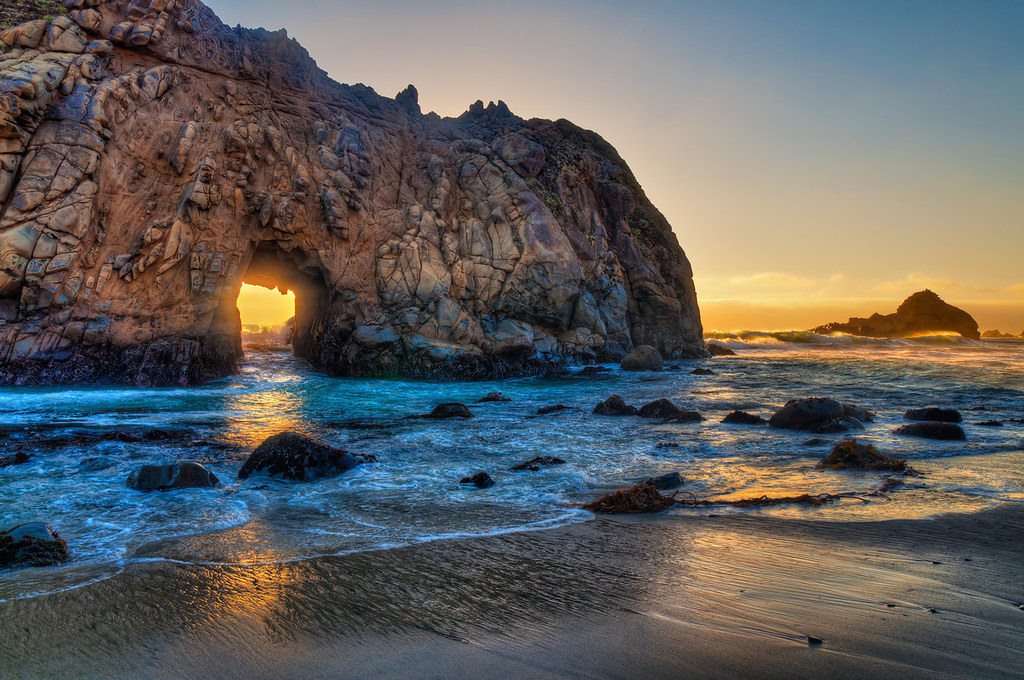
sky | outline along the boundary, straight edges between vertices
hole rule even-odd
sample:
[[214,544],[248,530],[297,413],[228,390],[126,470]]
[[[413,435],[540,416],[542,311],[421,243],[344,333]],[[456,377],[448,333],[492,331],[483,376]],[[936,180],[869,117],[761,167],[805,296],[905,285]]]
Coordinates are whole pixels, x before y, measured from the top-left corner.
[[388,97],[414,83],[423,110],[456,117],[476,101],[504,100],[519,117],[565,118],[599,133],[618,149],[655,205],[667,216],[692,264],[705,329],[803,328],[856,315],[891,312],[908,295],[926,287],[973,314],[983,328],[1024,331],[1024,1],[903,0],[832,2],[827,0],[575,1],[399,0],[349,1],[207,0],[226,23],[287,29],[336,81],[366,84]]

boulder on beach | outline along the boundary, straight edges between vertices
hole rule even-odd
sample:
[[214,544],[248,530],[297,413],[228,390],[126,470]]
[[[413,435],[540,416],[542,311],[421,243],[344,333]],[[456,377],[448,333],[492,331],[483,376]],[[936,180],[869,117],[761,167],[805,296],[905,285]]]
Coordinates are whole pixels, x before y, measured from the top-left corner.
[[471,418],[475,416],[465,405],[457,402],[448,402],[437,405],[430,413],[416,415],[406,416],[405,419],[437,419],[460,418]]
[[820,433],[842,432],[851,429],[863,429],[861,422],[871,422],[873,418],[871,413],[852,404],[843,404],[835,399],[815,397],[790,400],[769,419],[770,426],[782,429],[804,430]]
[[16,526],[0,533],[0,567],[27,566],[49,566],[68,560],[69,556],[67,543],[45,523],[33,522]]
[[377,462],[373,455],[357,454],[319,443],[302,435],[292,432],[283,432],[268,438],[250,455],[243,465],[238,475],[239,479],[245,479],[252,475],[257,474],[294,481],[308,482],[322,478],[334,477],[365,462]]
[[901,472],[907,471],[908,467],[905,460],[892,458],[881,453],[871,444],[858,443],[855,439],[838,443],[834,446],[828,456],[818,463],[816,467],[820,468],[843,469],[849,468],[867,470],[883,470]]
[[144,465],[129,475],[127,485],[134,490],[145,492],[187,488],[210,488],[216,485],[219,481],[216,476],[199,463],[191,462],[162,465]]
[[515,465],[510,470],[519,472],[524,471],[538,471],[543,467],[566,464],[566,461],[556,456],[545,455],[543,456],[538,456],[528,461]]
[[619,416],[638,415],[638,411],[635,406],[627,405],[619,395],[613,395],[593,409],[593,414],[611,416]]
[[966,441],[966,435],[961,426],[955,423],[928,421],[924,422],[915,422],[900,426],[894,430],[894,434],[938,440],[955,441]]
[[725,416],[721,422],[725,424],[738,424],[755,425],[768,423],[767,419],[744,411],[736,410]]
[[652,346],[648,345],[640,345],[622,359],[620,366],[623,370],[632,371],[660,371],[663,367],[663,360],[662,356],[658,350]]
[[500,391],[498,391],[489,393],[475,403],[505,402],[509,402],[512,400],[510,398],[504,397]]
[[473,484],[476,488],[481,489],[492,487],[496,483],[488,473],[484,471],[479,471],[473,475],[460,480],[460,484]]
[[929,407],[925,408],[907,410],[903,416],[903,420],[914,421],[926,421],[950,423],[961,423],[963,419],[959,411],[952,409],[946,409],[934,407]]

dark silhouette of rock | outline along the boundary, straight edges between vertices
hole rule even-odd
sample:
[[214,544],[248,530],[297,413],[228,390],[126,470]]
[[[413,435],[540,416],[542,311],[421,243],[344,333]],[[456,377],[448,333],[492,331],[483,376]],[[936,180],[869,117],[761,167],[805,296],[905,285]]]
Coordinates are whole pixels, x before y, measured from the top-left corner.
[[218,478],[199,463],[191,462],[163,465],[144,465],[138,470],[129,475],[127,485],[134,490],[145,492],[187,488],[211,488],[219,482]]
[[995,427],[1003,427],[1003,423],[998,420],[986,420],[988,421],[983,421],[976,423],[978,426]]
[[814,328],[812,332],[824,334],[839,333],[870,337],[893,338],[914,336],[931,333],[954,332],[971,339],[981,339],[977,323],[967,312],[946,303],[933,292],[928,289],[913,294],[902,303],[894,314],[885,315],[875,314],[868,318],[851,317],[847,323],[833,322]]
[[430,413],[416,415],[406,416],[405,419],[437,419],[460,418],[471,418],[475,416],[465,405],[457,402],[449,402],[437,405]]
[[703,368],[696,368],[691,371],[691,374],[696,375],[715,375],[715,371],[711,369]]
[[575,374],[578,376],[587,377],[611,373],[611,369],[604,366],[586,366]]
[[69,556],[67,543],[45,523],[34,522],[17,526],[0,533],[0,567],[27,566],[49,566],[68,560]]
[[528,461],[516,465],[511,468],[512,471],[538,471],[543,467],[565,464],[566,461],[558,457],[544,455],[546,456],[538,456]]
[[731,349],[716,343],[707,343],[706,346],[708,351],[713,357],[728,356],[734,356],[737,354]]
[[656,477],[647,479],[644,483],[652,486],[660,491],[675,489],[685,484],[685,480],[679,472],[672,472]]
[[728,414],[721,422],[727,424],[744,424],[748,425],[767,424],[768,420],[760,416],[755,415],[742,411],[737,410]]
[[997,329],[993,330],[988,330],[981,333],[981,338],[990,339],[1004,339],[1013,338],[1017,336],[1007,333],[1003,333]]
[[639,409],[638,415],[643,418],[668,418],[676,415],[680,413],[680,409],[673,404],[670,400],[662,398],[647,404]]
[[945,409],[934,407],[927,407],[927,408],[907,410],[904,414],[902,419],[912,421],[927,421],[951,423],[962,423],[962,416],[959,411],[952,409]]
[[512,400],[510,398],[504,397],[500,391],[488,393],[486,396],[476,401],[476,403],[504,402],[509,402]]
[[802,446],[820,446],[829,443],[829,440],[824,438],[818,437],[813,437],[802,442]]
[[961,441],[966,440],[966,434],[960,425],[954,423],[934,422],[916,422],[900,426],[894,430],[894,434],[940,440]]
[[496,483],[488,473],[484,471],[480,471],[469,477],[466,477],[460,480],[460,484],[473,484],[476,488],[481,489],[489,488]]
[[852,429],[863,429],[862,422],[871,422],[872,414],[852,404],[843,404],[834,399],[817,397],[790,400],[769,419],[769,424],[773,427],[784,429],[805,430],[820,434],[842,432]]
[[542,407],[537,411],[536,415],[546,415],[554,413],[569,410],[573,408],[562,404],[556,404]]
[[260,474],[287,480],[307,482],[322,478],[333,477],[365,462],[375,462],[376,458],[370,455],[354,454],[342,449],[325,445],[293,432],[283,432],[268,438],[247,458],[239,473],[239,479],[245,479],[255,474]]
[[25,463],[30,460],[30,456],[23,451],[19,451],[13,454],[0,456],[0,468],[2,468]]
[[818,463],[816,467],[821,468],[843,469],[848,468],[868,470],[884,470],[900,472],[904,472],[908,470],[905,460],[892,458],[879,452],[872,445],[859,443],[855,439],[838,443],[832,448],[829,455]]
[[846,432],[853,430],[863,430],[864,428],[860,420],[850,417],[845,417],[841,418],[833,418],[810,425],[802,429],[815,434],[830,434]]
[[632,371],[660,371],[663,367],[663,358],[660,352],[655,348],[649,345],[640,345],[622,359],[620,366],[623,370]]
[[635,406],[627,405],[619,395],[614,395],[597,405],[594,409],[593,414],[611,416],[623,416],[638,415],[638,411]]
[[704,418],[700,413],[695,411],[679,410],[679,411],[664,418],[662,423],[669,423],[673,422],[678,423],[685,423],[700,422],[704,420]]
[[579,506],[597,513],[650,513],[663,511],[675,503],[673,498],[662,495],[658,489],[651,484],[642,482],[627,489],[614,491],[592,502]]
[[[199,0],[64,0],[73,9],[1,31],[0,81],[6,83],[0,127],[0,321],[0,383],[122,382],[149,386],[197,383],[233,373],[242,352],[236,298],[242,281],[296,291],[293,350],[328,375],[398,374],[443,377],[473,377],[542,374],[569,361],[618,360],[632,347],[650,345],[669,358],[706,356],[691,267],[666,219],[649,201],[626,163],[606,140],[565,120],[524,120],[502,103],[474,103],[457,119],[422,113],[414,86],[389,99],[362,85],[335,83],[286,32],[227,27]],[[24,1],[35,8],[57,6],[52,0]]]

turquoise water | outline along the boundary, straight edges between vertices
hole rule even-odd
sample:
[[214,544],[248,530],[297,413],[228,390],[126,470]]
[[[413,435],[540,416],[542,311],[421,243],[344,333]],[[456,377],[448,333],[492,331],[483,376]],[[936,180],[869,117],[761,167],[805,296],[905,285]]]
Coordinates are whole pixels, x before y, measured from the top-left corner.
[[[252,351],[240,375],[197,388],[144,390],[122,388],[0,389],[1,456],[21,450],[32,455],[28,463],[0,469],[0,529],[28,521],[48,521],[68,542],[74,558],[63,567],[0,572],[0,600],[45,593],[102,579],[139,560],[256,564],[400,546],[430,540],[547,528],[591,518],[573,505],[654,475],[678,470],[688,481],[680,493],[698,498],[855,492],[863,496],[819,508],[784,506],[759,510],[727,510],[836,520],[916,518],[982,509],[1003,501],[1024,502],[1024,423],[985,428],[977,422],[1024,417],[1024,343],[1008,341],[969,342],[937,337],[906,341],[872,341],[807,335],[736,334],[712,338],[734,348],[739,356],[674,363],[679,369],[655,373],[611,373],[561,378],[455,383],[327,378],[284,352]],[[881,485],[884,473],[814,470],[832,443],[804,446],[809,434],[719,423],[728,412],[740,408],[766,417],[790,398],[828,395],[870,409],[878,417],[856,436],[891,455],[907,458],[924,475],[882,497],[864,497]],[[380,460],[337,477],[307,485],[235,476],[245,458],[266,436],[290,429]],[[223,480],[216,489],[144,494],[127,489],[126,478],[140,464],[199,460]],[[963,411],[967,442],[938,442],[893,436],[904,410],[933,404]],[[703,423],[663,425],[649,420],[593,416],[592,407],[614,393],[639,406],[662,396],[706,416]],[[446,400],[467,402],[477,417],[447,421],[402,420]],[[568,463],[533,473],[513,473],[509,467],[539,455],[558,455]],[[485,491],[458,484],[461,477],[486,469],[498,483]],[[156,428],[166,431],[160,440],[120,441],[112,433],[144,434]],[[512,402],[473,404],[478,398],[498,389]],[[537,408],[561,402],[573,410],[536,417]],[[726,510],[676,508],[669,513],[722,512]],[[713,368],[715,375],[691,375],[697,366]],[[825,435],[829,443],[845,436]]]

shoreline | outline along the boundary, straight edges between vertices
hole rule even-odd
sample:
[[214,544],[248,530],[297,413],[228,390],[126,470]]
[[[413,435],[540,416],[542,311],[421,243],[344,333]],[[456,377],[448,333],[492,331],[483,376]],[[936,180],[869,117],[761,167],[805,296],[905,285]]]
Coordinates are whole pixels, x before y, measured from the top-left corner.
[[[111,579],[52,595],[0,604],[0,660],[6,677],[360,677],[795,677],[829,675],[840,678],[890,671],[902,677],[1024,677],[1024,653],[1019,648],[1024,586],[1019,580],[1024,504],[1005,503],[993,509],[932,519],[837,522],[740,515],[604,516],[558,528],[477,538],[448,539],[399,548],[277,564],[241,567],[149,562],[132,564]],[[807,635],[825,640],[821,647],[808,646]]]

